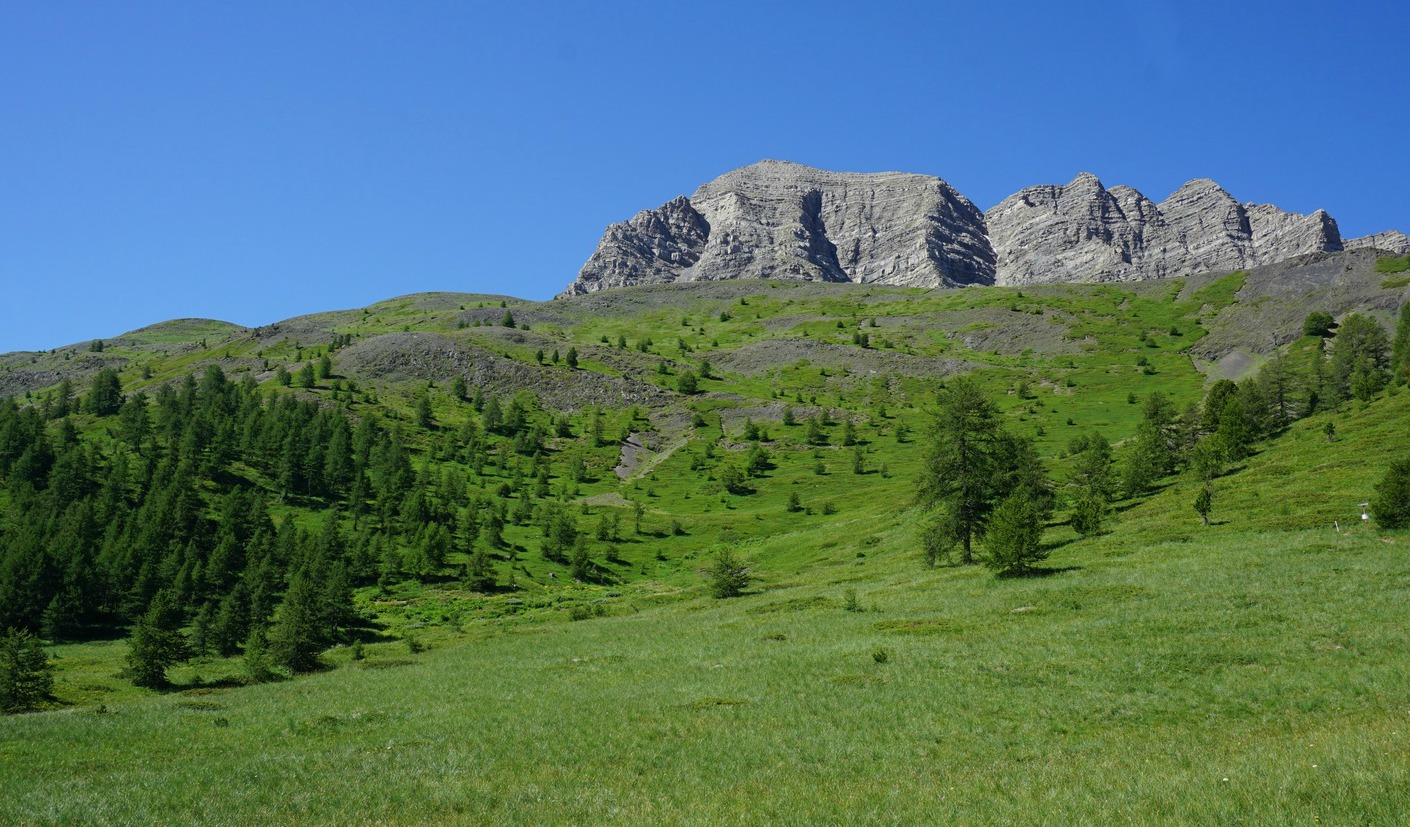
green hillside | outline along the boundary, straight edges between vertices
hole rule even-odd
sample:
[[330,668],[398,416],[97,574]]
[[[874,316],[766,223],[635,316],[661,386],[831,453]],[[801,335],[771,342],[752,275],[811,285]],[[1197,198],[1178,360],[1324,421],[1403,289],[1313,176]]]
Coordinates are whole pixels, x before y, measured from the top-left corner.
[[[0,557],[0,623],[48,636],[55,681],[39,712],[0,718],[0,821],[8,823],[1013,823],[1395,823],[1410,806],[1405,764],[1407,536],[1360,520],[1388,466],[1410,443],[1403,346],[1376,359],[1358,342],[1392,330],[1410,287],[1387,279],[1372,254],[1347,253],[1251,271],[1157,282],[929,291],[848,285],[736,282],[633,288],[544,303],[469,294],[424,294],[252,328],[189,319],[51,352],[0,356]],[[1033,441],[1057,498],[1040,538],[1048,557],[1029,576],[999,577],[985,567],[923,564],[915,495],[941,391],[972,375],[1011,435]],[[1098,433],[1114,444],[1116,493],[1099,532],[1074,530],[1076,440]],[[168,627],[187,648],[149,688],[135,687],[130,655],[144,628]],[[742,597],[713,599],[706,571],[722,548],[745,559],[754,579]],[[1314,310],[1343,323],[1325,339],[1302,330]],[[1234,446],[1208,471],[1196,454],[1213,444]],[[292,619],[306,597],[316,618],[300,638]],[[1209,526],[1192,507],[1201,489],[1210,491]],[[114,376],[122,398],[102,402]]]

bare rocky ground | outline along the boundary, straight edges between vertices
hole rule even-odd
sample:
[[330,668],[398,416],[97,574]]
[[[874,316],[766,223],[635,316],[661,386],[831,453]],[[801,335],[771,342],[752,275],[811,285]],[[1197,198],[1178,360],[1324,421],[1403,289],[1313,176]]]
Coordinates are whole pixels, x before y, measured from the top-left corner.
[[[1203,323],[1209,334],[1191,347],[1191,355],[1213,363],[1237,351],[1266,355],[1301,336],[1303,321],[1310,312],[1328,312],[1338,319],[1354,312],[1371,314],[1393,329],[1393,314],[1410,295],[1410,286],[1388,289],[1381,286],[1388,277],[1375,271],[1376,251],[1358,250],[1335,254],[1310,254],[1283,263],[1251,269],[1234,303]],[[1193,284],[1185,290],[1199,289]]]
[[550,407],[562,410],[573,410],[588,405],[623,407],[633,405],[661,405],[670,397],[658,387],[630,378],[613,377],[587,371],[575,371],[571,382],[565,382],[561,370],[507,358],[481,347],[456,341],[445,335],[425,333],[392,333],[365,340],[338,352],[338,367],[346,375],[382,383],[396,383],[410,381],[448,383],[456,376],[464,376],[468,385],[494,394],[509,396],[527,389]]

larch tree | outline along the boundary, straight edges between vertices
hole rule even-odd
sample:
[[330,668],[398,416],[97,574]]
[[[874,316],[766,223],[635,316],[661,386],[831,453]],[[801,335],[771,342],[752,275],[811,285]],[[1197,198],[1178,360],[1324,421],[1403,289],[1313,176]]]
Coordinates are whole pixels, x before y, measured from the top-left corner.
[[1398,384],[1405,384],[1410,381],[1410,299],[1401,304],[1395,336],[1392,343],[1391,366],[1394,381]]
[[127,661],[128,672],[134,685],[150,688],[158,688],[168,684],[166,669],[185,659],[187,652],[186,642],[180,631],[181,618],[175,595],[169,590],[163,589],[155,594],[146,612],[133,629]]
[[923,451],[922,466],[917,482],[917,502],[928,514],[921,537],[927,563],[931,565],[946,557],[957,545],[961,550],[961,562],[968,565],[974,562],[973,545],[982,536],[995,503],[995,482],[1000,430],[997,407],[970,377],[959,377],[940,392]]
[[1085,537],[1100,533],[1115,492],[1116,484],[1112,468],[1112,451],[1109,441],[1100,434],[1094,433],[1075,439],[1070,447],[1072,463],[1068,478],[1068,487],[1072,492],[1072,512],[1070,523],[1074,530]]
[[0,637],[0,713],[10,714],[32,710],[51,695],[53,684],[53,669],[39,639],[25,631],[12,629]]

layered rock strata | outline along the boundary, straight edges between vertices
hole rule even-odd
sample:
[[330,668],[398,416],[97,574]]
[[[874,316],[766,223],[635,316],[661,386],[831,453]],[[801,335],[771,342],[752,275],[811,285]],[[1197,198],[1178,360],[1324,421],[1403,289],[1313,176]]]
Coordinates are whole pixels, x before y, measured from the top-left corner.
[[986,213],[986,223],[998,260],[995,283],[1013,285],[1056,282],[1094,282],[1139,280],[1188,275],[1204,271],[1241,269],[1281,261],[1304,253],[1340,251],[1343,245],[1335,221],[1321,209],[1309,215],[1291,214],[1271,205],[1241,203],[1208,178],[1190,181],[1158,205],[1132,188],[1119,186],[1107,190],[1096,177],[1084,172],[1067,185],[1031,187],[1009,197]]
[[1410,252],[1410,236],[1396,230],[1393,230],[1345,240],[1344,245],[1346,249],[1378,249],[1398,255],[1404,255]]
[[1303,216],[1266,204],[1242,203],[1210,179],[1195,179],[1158,204],[1125,185],[1108,189],[1092,174],[1081,173],[1070,184],[1027,187],[984,213],[940,178],[906,173],[834,173],[781,161],[764,161],[725,174],[694,191],[611,227],[564,296],[635,284],[762,278],[938,287],[1144,280],[1267,265],[1309,253],[1368,246],[1396,253],[1410,252],[1410,238],[1394,230],[1343,242],[1335,220],[1321,210]]
[[941,179],[902,173],[858,174],[828,172],[786,162],[765,161],[731,172],[701,187],[689,198],[680,197],[611,227],[566,294],[582,294],[609,287],[644,283],[759,278],[923,286],[956,286],[993,283],[995,256],[985,233],[983,213]]

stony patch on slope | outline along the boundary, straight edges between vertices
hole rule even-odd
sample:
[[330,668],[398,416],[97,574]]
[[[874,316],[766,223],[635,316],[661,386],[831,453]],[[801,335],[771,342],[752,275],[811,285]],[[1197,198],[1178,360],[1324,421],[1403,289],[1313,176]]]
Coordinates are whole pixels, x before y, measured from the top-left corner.
[[362,340],[337,353],[336,365],[341,373],[377,382],[434,381],[447,384],[459,375],[473,388],[481,388],[490,393],[508,396],[527,389],[550,407],[570,411],[589,405],[665,405],[673,396],[657,387],[629,378],[614,377],[588,371],[575,371],[566,382],[562,370],[506,358],[489,350],[442,335],[429,333],[393,333]]

